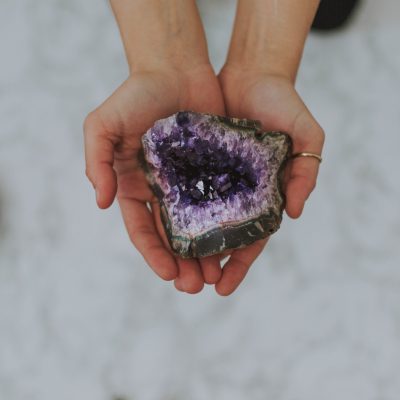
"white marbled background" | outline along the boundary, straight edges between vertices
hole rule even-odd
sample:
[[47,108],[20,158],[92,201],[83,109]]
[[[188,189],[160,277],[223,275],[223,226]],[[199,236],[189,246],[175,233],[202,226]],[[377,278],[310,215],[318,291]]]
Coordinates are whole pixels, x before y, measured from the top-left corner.
[[[336,34],[310,36],[299,77],[298,89],[326,131],[327,139],[318,188],[310,200],[301,221],[286,220],[249,273],[246,280],[233,296],[221,299],[210,286],[197,296],[181,294],[153,274],[127,239],[116,204],[106,213],[95,208],[94,194],[84,175],[81,125],[86,113],[112,92],[128,73],[117,29],[105,0],[0,0],[0,400],[240,400],[398,400],[400,396],[400,187],[399,182],[400,104],[400,3],[396,0],[366,1],[349,29]],[[202,0],[200,4],[205,21],[212,58],[217,69],[222,65],[234,12],[234,0]]]

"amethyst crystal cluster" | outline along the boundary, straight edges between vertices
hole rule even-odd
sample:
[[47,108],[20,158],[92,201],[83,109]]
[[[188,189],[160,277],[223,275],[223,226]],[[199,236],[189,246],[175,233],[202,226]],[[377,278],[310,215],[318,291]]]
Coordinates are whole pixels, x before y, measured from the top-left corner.
[[172,249],[183,257],[201,257],[219,253],[227,249],[243,247],[272,234],[279,228],[284,204],[284,198],[281,188],[283,168],[291,152],[291,140],[287,134],[278,132],[262,132],[260,124],[256,121],[235,119],[186,111],[178,113],[156,122],[142,138],[144,162],[146,176],[154,192],[160,201],[162,221]]

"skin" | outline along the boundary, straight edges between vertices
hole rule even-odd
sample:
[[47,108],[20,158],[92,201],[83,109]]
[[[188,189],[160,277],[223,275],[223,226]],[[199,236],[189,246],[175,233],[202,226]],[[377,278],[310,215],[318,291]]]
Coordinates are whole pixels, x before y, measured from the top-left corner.
[[[310,152],[321,154],[324,141],[324,132],[305,105],[295,90],[294,85],[306,38],[320,1],[311,0],[238,0],[234,27],[227,59],[219,77],[224,98],[227,116],[260,120],[266,131],[274,130],[287,132],[293,140],[293,152]],[[301,215],[305,202],[315,187],[320,163],[316,159],[306,158],[295,158],[288,167],[285,178],[286,212],[291,218],[297,218]],[[216,285],[216,291],[222,295],[230,295],[244,278],[252,262],[264,248],[266,241],[255,242],[252,254],[255,258],[250,261],[245,258],[246,253],[238,255],[240,249],[232,254],[239,258],[233,267],[227,264],[220,279]]]
[[[206,258],[185,260],[173,254],[169,246],[161,223],[159,206],[136,160],[142,134],[153,125],[154,121],[185,109],[222,115],[259,119],[266,129],[286,130],[294,138],[295,151],[312,151],[319,154],[322,150],[323,132],[294,90],[294,80],[306,34],[316,9],[315,1],[298,0],[307,5],[307,18],[299,24],[301,39],[295,36],[299,34],[294,28],[293,42],[282,43],[281,35],[269,31],[268,48],[262,48],[267,32],[245,28],[260,18],[257,6],[270,5],[275,1],[263,0],[244,0],[238,2],[238,11],[227,62],[217,78],[209,61],[204,32],[195,2],[191,0],[170,0],[166,3],[155,0],[112,0],[111,4],[120,29],[130,70],[129,78],[103,103],[87,116],[84,125],[86,172],[96,191],[97,204],[101,208],[108,208],[117,197],[126,228],[132,242],[156,274],[166,281],[173,281],[178,290],[193,294],[201,291],[205,283],[214,284],[218,294],[225,296],[231,294],[240,284],[252,264],[264,247],[267,240],[259,241],[245,248]],[[295,218],[300,215],[306,199],[315,185],[318,168],[316,160],[296,159],[288,169],[286,193],[287,197],[287,213]],[[282,18],[289,13],[294,20],[305,13],[304,9],[297,14],[283,8],[278,14],[282,32],[297,21]],[[251,61],[261,48],[265,57]],[[265,15],[262,19],[264,25],[271,22],[272,16]],[[290,10],[291,0],[280,0],[279,4],[285,3]],[[295,53],[294,48],[299,49],[291,61],[287,56]],[[227,262],[221,267],[223,257],[228,257]]]

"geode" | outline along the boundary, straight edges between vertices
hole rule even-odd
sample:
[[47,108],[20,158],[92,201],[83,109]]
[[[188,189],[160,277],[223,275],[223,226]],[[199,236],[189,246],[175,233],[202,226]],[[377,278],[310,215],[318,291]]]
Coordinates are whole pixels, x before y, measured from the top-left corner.
[[187,111],[182,111],[167,118],[159,120],[142,137],[143,151],[142,162],[149,184],[160,202],[162,222],[172,250],[182,257],[186,258],[207,256],[223,252],[224,250],[244,247],[277,231],[281,222],[285,199],[282,189],[283,170],[291,152],[291,138],[284,132],[263,132],[258,121],[230,118]]

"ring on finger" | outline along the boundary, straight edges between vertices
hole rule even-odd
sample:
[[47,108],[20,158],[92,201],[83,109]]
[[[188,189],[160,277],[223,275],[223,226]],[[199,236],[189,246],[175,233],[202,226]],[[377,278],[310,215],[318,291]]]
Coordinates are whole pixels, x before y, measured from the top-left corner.
[[292,159],[300,157],[308,157],[317,159],[319,162],[320,164],[322,161],[322,157],[319,155],[315,153],[309,152],[299,152],[292,155],[291,158]]

